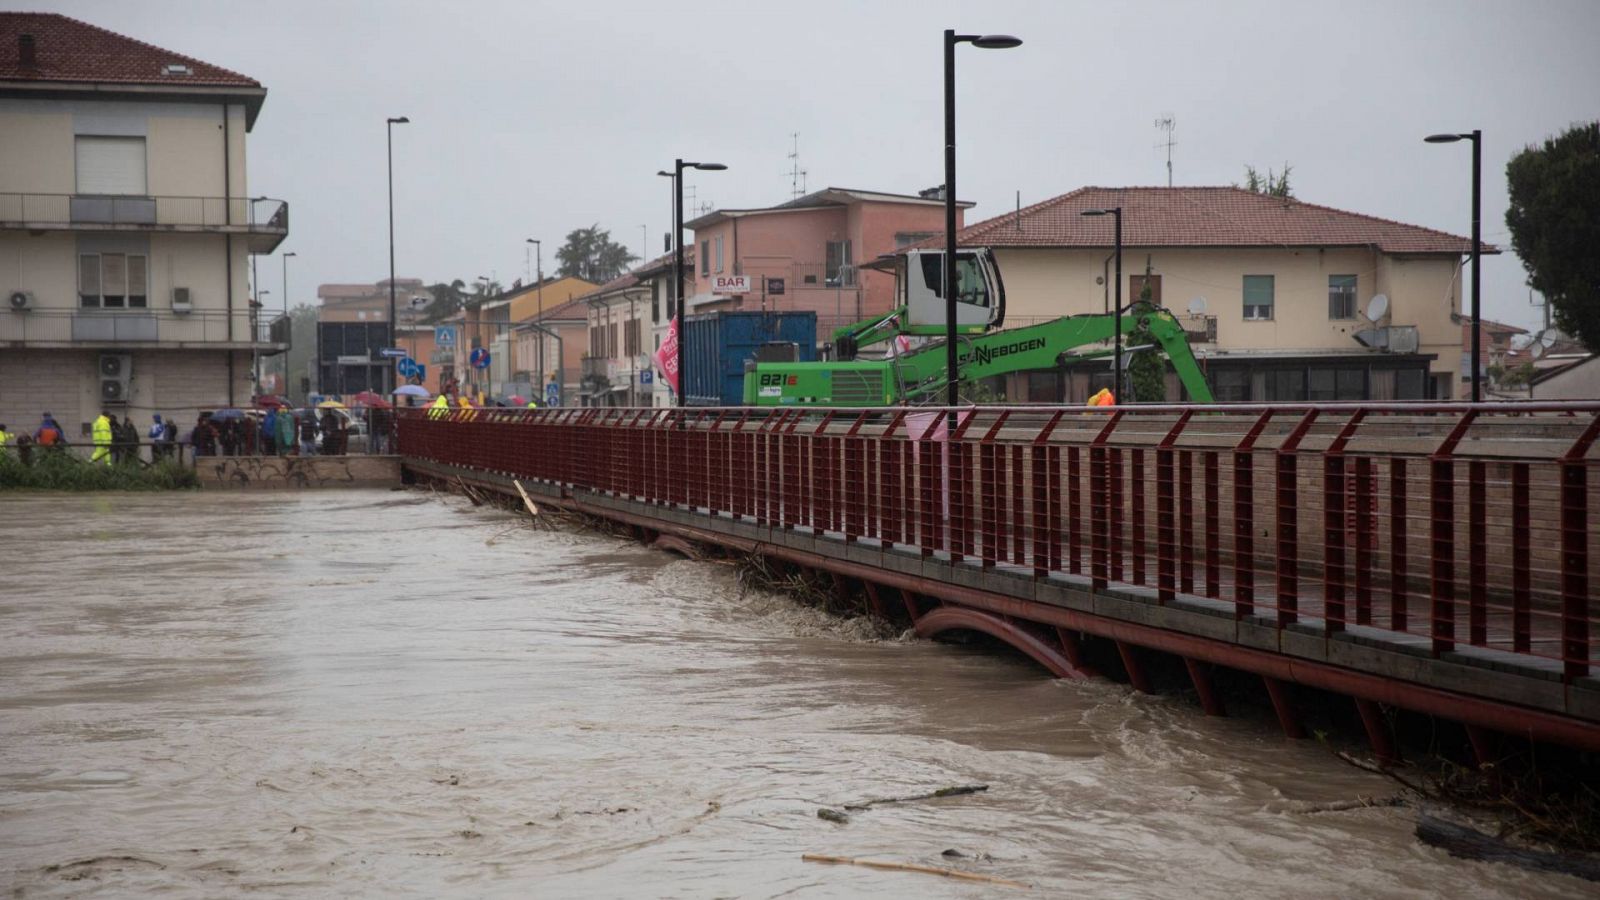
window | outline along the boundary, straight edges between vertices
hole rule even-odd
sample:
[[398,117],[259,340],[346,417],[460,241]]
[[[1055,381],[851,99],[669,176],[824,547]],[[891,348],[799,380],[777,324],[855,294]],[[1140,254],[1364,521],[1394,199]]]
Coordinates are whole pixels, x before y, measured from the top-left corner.
[[710,250],[710,240],[701,241],[700,250],[700,255],[701,259],[700,272],[701,276],[708,276],[710,272],[711,257]]
[[1426,370],[1419,368],[1401,369],[1395,372],[1396,392],[1396,399],[1403,400],[1419,400],[1426,399]]
[[1347,320],[1355,318],[1356,308],[1357,275],[1329,275],[1328,282],[1329,310],[1328,315],[1330,320]]
[[[957,253],[957,301],[985,307],[989,305],[989,296],[975,257],[969,253]],[[943,256],[924,255],[920,257],[926,288],[937,298],[944,297],[943,270]]]
[[849,240],[843,241],[829,241],[826,245],[825,285],[829,287],[850,286],[855,285],[855,276],[853,265],[852,246]]
[[83,195],[124,195],[143,196],[146,192],[146,147],[144,137],[119,137],[77,136],[75,144],[76,179],[76,193]]
[[724,271],[724,256],[723,252],[724,242],[723,237],[719,235],[715,240],[715,271],[720,274]]
[[624,355],[631,357],[639,354],[640,336],[640,322],[636,318],[626,322],[625,333],[625,344]]
[[1125,302],[1144,299],[1142,293],[1147,283],[1150,287],[1151,295],[1148,301],[1158,306],[1162,303],[1162,287],[1160,275],[1130,275],[1129,295]]
[[148,293],[147,256],[140,254],[106,253],[87,253],[80,255],[79,287],[80,305],[84,308],[120,309],[125,308],[148,308]]
[[1267,402],[1300,402],[1305,400],[1305,369],[1281,369],[1266,372]]
[[1248,321],[1253,320],[1261,321],[1273,319],[1274,293],[1274,275],[1244,275],[1243,280],[1243,318]]
[[1218,402],[1246,402],[1250,400],[1250,380],[1248,370],[1240,368],[1220,368],[1213,371],[1214,395]]

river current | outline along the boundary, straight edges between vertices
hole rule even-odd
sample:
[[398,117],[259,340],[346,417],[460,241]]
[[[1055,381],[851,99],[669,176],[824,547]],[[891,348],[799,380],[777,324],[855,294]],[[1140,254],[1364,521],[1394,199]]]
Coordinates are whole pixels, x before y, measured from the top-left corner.
[[[1253,897],[1583,897],[1592,884],[1452,858],[1413,839],[1413,808],[1306,813],[1308,805],[1394,793],[1387,779],[1346,766],[1314,741],[1287,742],[1269,720],[1208,718],[1182,698],[1140,696],[1110,681],[1057,682],[1020,657],[876,634],[865,622],[833,620],[782,597],[742,590],[730,565],[689,561],[606,536],[527,527],[526,519],[425,492],[351,491],[0,496],[0,886],[7,896],[764,897],[924,896]],[[1033,890],[802,861],[807,852],[944,866],[1026,882]],[[978,782],[987,792],[854,811],[847,825],[818,819],[816,809]]]

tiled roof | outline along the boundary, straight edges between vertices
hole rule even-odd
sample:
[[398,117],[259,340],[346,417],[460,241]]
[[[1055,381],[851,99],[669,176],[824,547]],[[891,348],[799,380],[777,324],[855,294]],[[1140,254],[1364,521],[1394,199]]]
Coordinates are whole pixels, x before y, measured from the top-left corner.
[[[1306,247],[1373,246],[1386,253],[1467,253],[1472,245],[1470,239],[1427,228],[1307,203],[1295,198],[1282,199],[1231,187],[1087,187],[972,225],[958,233],[958,242],[968,246],[1110,248],[1113,244],[1112,217],[1082,217],[1083,209],[1122,207],[1124,247]],[[1484,253],[1499,253],[1498,248],[1484,244]],[[942,245],[937,238],[918,246]]]
[[[118,83],[151,85],[262,88],[259,82],[247,76],[58,14],[51,13],[0,12],[0,80],[87,83]],[[32,37],[36,62],[32,67],[23,65],[20,38],[26,34]],[[171,64],[186,66],[189,72],[168,74],[165,70]]]
[[630,272],[611,280],[586,293],[572,299],[576,301],[588,301],[595,300],[618,291],[638,285],[641,279]]

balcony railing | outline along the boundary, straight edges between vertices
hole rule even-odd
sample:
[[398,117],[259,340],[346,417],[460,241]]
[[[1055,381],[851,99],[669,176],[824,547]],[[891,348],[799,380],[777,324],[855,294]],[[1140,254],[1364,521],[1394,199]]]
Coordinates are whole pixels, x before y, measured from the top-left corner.
[[289,345],[290,317],[281,314],[260,317],[254,324],[255,338],[252,342],[252,316],[248,310],[199,310],[183,314],[164,309],[107,311],[46,309],[21,312],[0,312],[0,345],[13,344],[156,345],[227,344],[283,347]]
[[286,201],[267,198],[179,196],[128,196],[28,193],[0,193],[0,224],[23,226],[91,227],[99,226],[192,229],[236,229],[243,232],[282,235],[288,232],[288,206]]

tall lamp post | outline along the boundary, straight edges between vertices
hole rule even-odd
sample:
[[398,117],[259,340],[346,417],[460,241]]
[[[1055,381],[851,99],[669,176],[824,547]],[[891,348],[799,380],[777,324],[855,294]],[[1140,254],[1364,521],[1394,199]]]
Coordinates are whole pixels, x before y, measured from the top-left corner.
[[943,36],[944,82],[945,178],[944,186],[946,246],[944,265],[944,286],[947,320],[947,399],[951,412],[951,430],[956,426],[956,413],[952,410],[959,403],[959,367],[957,333],[956,206],[955,65],[955,47],[962,42],[983,49],[1007,49],[1021,46],[1022,40],[1011,36],[958,34],[952,29],[946,29]]
[[[410,122],[407,116],[386,118],[388,177],[389,270],[389,338],[386,347],[396,346],[397,336],[396,305],[394,220],[392,145],[392,129],[395,124],[406,124]],[[391,383],[390,390],[395,389]]]
[[677,298],[677,325],[676,362],[678,389],[677,394],[678,406],[685,407],[687,382],[685,367],[685,299],[682,295],[683,273],[683,253],[682,243],[683,221],[682,211],[683,205],[682,172],[689,168],[706,171],[720,171],[728,168],[724,164],[712,162],[687,162],[680,158],[675,160],[675,167],[672,174],[674,186],[674,294]]
[[1472,144],[1472,225],[1470,254],[1472,277],[1471,311],[1472,323],[1471,373],[1471,398],[1474,403],[1481,402],[1481,344],[1480,287],[1481,209],[1482,131],[1475,129],[1469,133],[1429,135],[1424,141],[1431,143],[1452,143],[1468,139]]
[[1115,296],[1115,304],[1113,308],[1114,328],[1114,368],[1113,393],[1116,403],[1123,404],[1122,320],[1122,206],[1105,208],[1082,210],[1080,216],[1101,216],[1110,215],[1114,217]]
[[[527,238],[525,242],[525,256],[527,244],[534,245],[537,256],[537,265],[535,272],[538,313],[535,321],[542,325],[543,310],[542,293],[542,244],[540,239]],[[544,354],[544,335],[540,332],[537,358],[539,370],[539,381],[536,391],[542,394],[545,388],[546,370]],[[534,401],[539,403],[539,398],[535,396]]]
[[[285,319],[289,319],[289,294],[287,280],[287,262],[289,257],[297,256],[297,252],[286,252],[281,254],[283,278],[281,282],[283,310]],[[286,351],[282,357],[283,364],[282,368],[284,376],[284,392],[286,396],[291,393],[289,389],[289,380],[291,376],[288,366],[288,355]],[[290,339],[292,343],[292,320],[286,327],[290,332]]]

